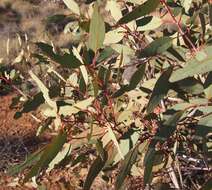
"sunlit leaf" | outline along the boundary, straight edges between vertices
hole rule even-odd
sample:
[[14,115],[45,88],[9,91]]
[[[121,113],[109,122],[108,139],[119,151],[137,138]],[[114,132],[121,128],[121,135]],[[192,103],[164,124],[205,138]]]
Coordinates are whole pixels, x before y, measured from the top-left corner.
[[90,24],[89,35],[88,43],[88,47],[95,52],[100,48],[102,47],[104,41],[105,35],[105,26],[104,21],[101,14],[100,15],[99,8],[97,1],[94,5],[94,9]]
[[74,13],[78,15],[80,15],[80,10],[78,4],[73,0],[63,0],[67,7]]
[[78,113],[79,111],[83,111],[84,110],[89,106],[91,105],[94,99],[95,98],[91,97],[85,100],[80,101],[73,105],[69,105],[61,106],[59,109],[59,114],[65,116],[70,116],[70,115]]
[[45,100],[49,105],[55,112],[57,111],[57,107],[56,102],[51,99],[49,95],[49,90],[37,76],[31,71],[29,71],[29,73],[31,77],[36,83],[41,91],[43,96]]
[[108,134],[111,141],[112,139],[112,141],[116,147],[119,154],[122,159],[124,159],[124,157],[121,151],[119,144],[115,135],[112,129],[110,129],[112,128],[108,126]]

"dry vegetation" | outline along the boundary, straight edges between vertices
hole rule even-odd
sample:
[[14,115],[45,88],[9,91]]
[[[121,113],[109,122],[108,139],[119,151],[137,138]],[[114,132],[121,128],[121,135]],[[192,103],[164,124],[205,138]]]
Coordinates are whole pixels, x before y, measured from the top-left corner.
[[[68,9],[62,1],[44,0],[0,0],[0,141],[0,189],[5,190],[28,189],[51,190],[156,190],[171,189],[194,190],[207,190],[211,188],[211,146],[212,138],[211,134],[212,96],[212,67],[210,66],[212,45],[212,18],[209,1],[190,0],[148,0],[146,6],[143,0],[121,1],[103,1],[99,2],[87,1],[77,1],[77,5]],[[142,11],[136,11],[136,6],[141,6]],[[33,160],[29,157],[34,152]]]

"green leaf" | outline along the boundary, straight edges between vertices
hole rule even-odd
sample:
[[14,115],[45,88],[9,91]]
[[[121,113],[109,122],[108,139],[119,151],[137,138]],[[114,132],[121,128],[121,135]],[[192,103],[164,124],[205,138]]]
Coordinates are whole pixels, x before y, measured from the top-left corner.
[[55,166],[59,164],[64,160],[68,157],[66,156],[70,156],[72,149],[72,148],[71,144],[67,143],[63,145],[63,149],[59,152],[58,153],[55,157],[49,164],[47,171],[48,172],[50,172]]
[[210,72],[207,77],[204,84],[204,91],[206,98],[210,100],[212,97],[212,72]]
[[117,24],[124,24],[134,20],[140,17],[145,16],[148,14],[149,14],[155,10],[158,6],[160,2],[160,0],[147,0],[145,3],[140,5],[130,12],[122,17],[118,22]]
[[200,189],[201,190],[211,190],[212,184],[212,178],[211,178],[204,184],[203,185]]
[[171,84],[169,82],[169,78],[171,75],[173,68],[171,67],[163,73],[157,81],[154,88],[148,104],[147,107],[147,113],[151,113],[154,109],[167,94],[171,86]]
[[119,90],[114,93],[113,96],[114,98],[118,97],[122,95],[126,92],[130,91],[136,88],[137,86],[143,78],[145,74],[146,64],[147,63],[142,63],[144,64],[141,64],[132,76],[128,85],[126,85],[122,86]]
[[62,55],[59,54],[54,52],[53,49],[53,47],[47,44],[39,42],[40,43],[36,43],[37,46],[41,49],[43,53],[54,61],[63,66],[67,68],[73,69],[74,68],[78,68],[81,64],[82,66],[82,64],[79,59],[75,56],[74,56],[73,52],[65,53]]
[[108,156],[106,151],[102,148],[101,148],[103,151],[101,155],[100,154],[92,164],[87,175],[86,179],[84,183],[83,190],[89,190],[94,180],[97,176],[99,173],[103,168],[107,160],[107,158]]
[[66,133],[61,131],[52,141],[45,149],[42,155],[41,156],[40,160],[33,166],[29,173],[25,176],[24,181],[24,183],[28,181],[31,178],[37,175],[42,169],[46,168],[51,161],[55,158],[58,153],[62,148],[64,144],[66,141],[67,134]]
[[212,56],[211,52],[212,50],[212,46],[208,46],[200,52],[196,54],[196,56],[189,61],[188,62],[185,66],[184,68],[181,68],[173,72],[172,76],[170,78],[170,82],[174,82],[190,77],[192,77],[197,74],[204,74],[204,73],[212,71],[212,63],[211,65]]
[[104,21],[101,14],[100,15],[99,9],[97,1],[94,5],[94,9],[90,24],[89,35],[88,44],[88,48],[92,50],[96,53],[97,50],[102,47],[104,41],[105,35],[105,26]]
[[179,111],[177,112],[171,116],[168,120],[166,120],[163,124],[159,129],[159,130],[156,134],[154,138],[160,141],[161,142],[165,141],[168,138],[175,132],[177,124],[180,119],[184,113],[186,111]]
[[164,142],[175,132],[177,124],[180,119],[184,113],[184,111],[181,111],[177,112],[162,124],[162,126],[160,126],[158,131],[154,137],[153,138],[150,144],[144,159],[144,164],[145,168],[144,175],[144,184],[145,184],[149,183],[152,175],[152,171],[155,161],[159,160],[158,159],[158,156],[161,156],[161,153],[155,150],[155,147],[158,142],[162,143]]
[[209,19],[210,26],[212,26],[212,3],[210,2],[209,1],[208,5]]
[[184,92],[195,95],[203,93],[204,89],[204,88],[200,81],[192,77],[191,77],[184,79],[177,82],[172,85],[173,90],[179,91],[179,93]]
[[207,116],[200,119],[197,126],[196,125],[196,129],[195,133],[198,137],[202,138],[206,138],[207,135],[212,132],[212,116],[211,114]]
[[155,158],[156,153],[155,149],[151,149],[151,150],[147,152],[145,156],[146,160],[144,163],[145,168],[144,171],[144,185],[148,184],[149,183],[152,176],[152,171]]
[[12,167],[8,169],[8,173],[9,175],[13,175],[17,174],[21,172],[28,167],[32,166],[35,162],[39,160],[43,152],[42,148],[41,150],[39,150],[32,154],[27,157],[26,161],[25,161],[22,163],[18,165],[14,166],[12,166]]
[[135,89],[140,82],[143,78],[145,74],[146,64],[147,63],[142,63],[135,72],[132,76],[129,83],[128,88],[131,90]]
[[169,48],[172,46],[172,38],[168,37],[161,37],[157,39],[152,42],[148,45],[139,53],[138,57],[141,58],[150,57],[155,56],[164,52]]
[[138,153],[138,146],[137,146],[127,154],[123,162],[122,161],[120,172],[118,174],[116,181],[115,188],[118,190],[121,188],[124,181],[127,176],[130,172],[131,169],[133,165],[136,161]]
[[43,96],[45,100],[48,104],[55,112],[56,114],[57,110],[57,107],[56,102],[51,99],[49,95],[49,90],[39,78],[31,71],[29,71],[29,74],[33,80],[34,80],[41,91]]

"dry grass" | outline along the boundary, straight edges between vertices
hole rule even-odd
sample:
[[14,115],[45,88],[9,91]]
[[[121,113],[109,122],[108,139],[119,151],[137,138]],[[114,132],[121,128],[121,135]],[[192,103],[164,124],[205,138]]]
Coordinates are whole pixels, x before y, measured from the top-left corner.
[[43,1],[40,4],[39,1],[19,0],[13,1],[15,0],[0,0],[0,40],[1,44],[0,49],[0,58],[4,58],[5,62],[9,62],[15,58],[19,53],[21,49],[21,46],[18,39],[18,34],[22,39],[22,44],[25,40],[27,35],[27,40],[32,41],[39,41],[43,40],[48,42],[52,41],[59,45],[61,45],[69,40],[61,33],[57,34],[53,36],[46,30],[45,19],[49,16],[56,14],[67,14],[68,10],[64,9],[60,4],[53,1]]

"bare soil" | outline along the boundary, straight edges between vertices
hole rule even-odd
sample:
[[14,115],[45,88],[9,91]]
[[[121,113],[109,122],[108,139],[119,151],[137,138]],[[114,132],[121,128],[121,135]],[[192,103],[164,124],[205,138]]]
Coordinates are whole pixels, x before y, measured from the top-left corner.
[[[28,114],[22,115],[24,116],[17,120],[16,121],[13,117],[16,111],[17,110],[11,110],[9,107],[11,103],[12,99],[15,95],[10,94],[6,96],[0,96],[0,189],[11,189],[7,185],[11,183],[14,179],[14,178],[6,174],[6,170],[11,166],[21,162],[25,160],[27,155],[31,153],[44,144],[47,140],[44,138],[39,138],[35,136],[36,130],[38,126],[34,119]],[[14,188],[17,189],[17,187]],[[22,188],[25,189],[27,188]]]

